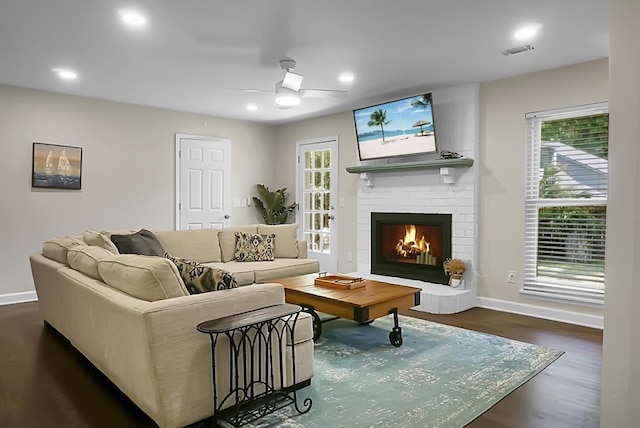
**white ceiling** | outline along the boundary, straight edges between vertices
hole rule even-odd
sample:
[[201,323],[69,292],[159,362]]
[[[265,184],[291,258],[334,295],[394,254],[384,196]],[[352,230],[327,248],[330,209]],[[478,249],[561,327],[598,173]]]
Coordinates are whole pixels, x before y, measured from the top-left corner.
[[[486,81],[595,59],[608,57],[607,0],[321,0],[193,0],[185,1],[171,0],[0,0],[0,83],[189,112],[276,124],[339,112],[457,84]],[[239,89],[272,90],[284,74],[277,63],[285,57],[297,60],[296,72],[305,76],[302,88],[349,89],[347,97],[340,99],[303,99],[301,106],[285,110],[273,108],[273,92],[250,93]],[[143,29],[125,28],[116,11],[124,7],[144,12],[148,21]],[[543,25],[537,37],[529,42],[515,41],[513,34],[519,26],[533,22]],[[81,76],[74,82],[60,81],[50,69],[57,67],[74,68]],[[503,56],[500,51],[529,43],[536,49],[511,56]],[[341,71],[355,72],[356,80],[348,86],[336,80]],[[248,102],[260,107],[255,113],[246,110]]]

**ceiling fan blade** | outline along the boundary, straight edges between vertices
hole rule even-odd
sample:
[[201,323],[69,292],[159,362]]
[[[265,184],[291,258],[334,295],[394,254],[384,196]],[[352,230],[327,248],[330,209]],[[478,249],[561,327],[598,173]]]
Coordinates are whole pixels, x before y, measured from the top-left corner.
[[269,93],[273,94],[276,92],[273,90],[260,89],[250,88],[228,88],[228,90],[235,91],[239,91],[251,93]]
[[299,91],[300,96],[304,98],[342,98],[347,95],[348,91],[338,90],[311,89],[304,89]]

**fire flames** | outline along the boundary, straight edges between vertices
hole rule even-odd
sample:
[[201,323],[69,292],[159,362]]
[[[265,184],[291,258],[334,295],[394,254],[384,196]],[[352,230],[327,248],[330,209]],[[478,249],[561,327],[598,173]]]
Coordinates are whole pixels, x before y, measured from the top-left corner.
[[423,235],[418,242],[416,238],[416,229],[415,225],[405,226],[405,235],[403,239],[400,239],[396,246],[396,250],[397,254],[403,257],[409,257],[416,256],[423,253],[429,253],[430,249],[430,244],[426,242]]

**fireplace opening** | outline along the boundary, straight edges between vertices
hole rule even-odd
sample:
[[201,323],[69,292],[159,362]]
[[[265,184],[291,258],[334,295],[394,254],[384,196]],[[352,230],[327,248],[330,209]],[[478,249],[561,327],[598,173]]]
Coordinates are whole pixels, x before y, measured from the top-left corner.
[[421,280],[434,283],[447,284],[448,280],[442,266],[443,261],[451,257],[451,214],[397,213],[371,213],[371,273],[376,274]]

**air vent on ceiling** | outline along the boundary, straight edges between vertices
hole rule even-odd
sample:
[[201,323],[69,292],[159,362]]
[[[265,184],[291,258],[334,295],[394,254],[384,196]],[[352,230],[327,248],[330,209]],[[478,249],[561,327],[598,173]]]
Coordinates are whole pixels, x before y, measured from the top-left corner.
[[532,50],[535,48],[531,45],[522,45],[524,46],[520,46],[501,51],[502,54],[506,56],[528,51]]

